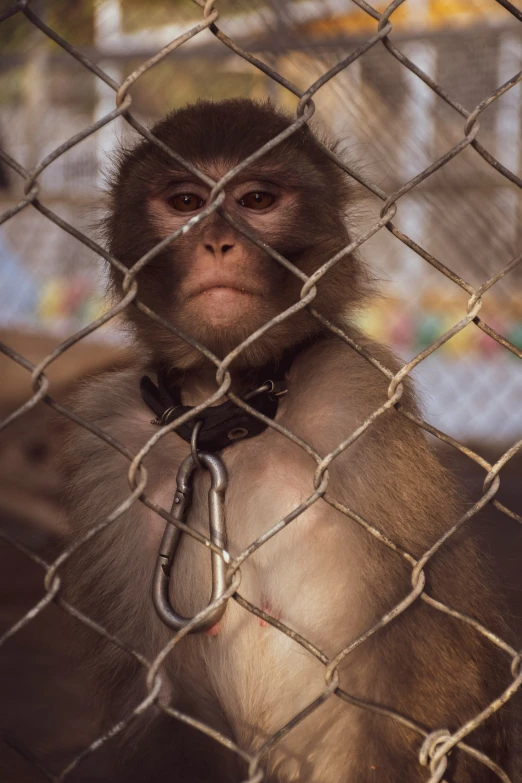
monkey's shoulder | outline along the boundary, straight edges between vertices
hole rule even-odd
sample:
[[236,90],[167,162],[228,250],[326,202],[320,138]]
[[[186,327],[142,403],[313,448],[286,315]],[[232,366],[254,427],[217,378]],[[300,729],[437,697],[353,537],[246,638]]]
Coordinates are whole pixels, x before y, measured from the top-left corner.
[[[297,358],[290,371],[288,393],[283,399],[278,418],[281,424],[322,454],[329,453],[361,428],[363,428],[351,446],[336,458],[336,469],[354,471],[354,456],[358,454],[360,470],[364,470],[367,479],[372,473],[379,484],[383,456],[387,461],[390,473],[398,475],[406,472],[420,482],[422,476],[439,476],[441,469],[428,444],[423,430],[392,407],[383,407],[388,403],[390,380],[400,367],[400,363],[388,348],[362,335],[357,335],[357,341],[366,355],[362,355],[341,340],[329,338],[319,341]],[[410,379],[404,379],[401,407],[417,415],[415,396]],[[368,360],[369,355],[390,372],[383,372]],[[373,418],[372,423],[366,427],[366,423]]]
[[[359,350],[339,339],[332,337],[321,339],[297,357],[291,369],[289,378],[296,390],[303,389],[308,396],[313,395],[323,399],[323,404],[329,404],[335,407],[347,406],[353,411],[355,407],[369,411],[383,404],[388,398],[388,389],[391,378],[401,368],[401,362],[388,347],[351,328],[347,333]],[[401,401],[415,407],[413,384],[407,377],[404,381],[404,393]]]
[[129,369],[107,372],[85,382],[67,400],[68,406],[85,426],[71,423],[64,445],[64,460],[70,466],[105,454],[114,460],[120,459],[117,450],[104,437],[117,442],[132,453],[136,453],[154,433],[155,429],[151,422],[152,414],[142,401],[139,389],[139,382],[144,372],[141,367],[134,367]]
[[[142,450],[158,429],[152,422],[153,415],[140,397],[139,382],[146,369],[139,365],[129,369],[106,373],[84,383],[68,401],[68,406],[85,425],[72,424],[62,446],[61,461],[65,481],[64,502],[66,507],[81,524],[83,519],[88,520],[129,495],[129,469],[132,458]],[[148,490],[153,492],[161,481],[166,469],[171,473],[190,450],[186,443],[175,435],[169,434],[153,446],[142,460],[148,474]]]
[[89,420],[98,424],[117,416],[124,416],[140,402],[139,382],[145,371],[139,365],[121,370],[109,371],[83,382],[70,397],[68,402],[75,412]]

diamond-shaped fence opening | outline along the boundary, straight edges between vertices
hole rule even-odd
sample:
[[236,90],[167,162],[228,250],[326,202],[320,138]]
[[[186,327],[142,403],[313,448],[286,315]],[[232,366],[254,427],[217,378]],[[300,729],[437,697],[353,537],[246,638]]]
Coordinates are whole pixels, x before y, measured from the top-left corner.
[[[243,20],[221,11],[219,1],[197,0],[191,17],[187,4],[172,4],[181,15],[163,27],[164,38],[155,51],[139,32],[127,32],[131,53],[117,49],[121,23],[119,3],[101,3],[95,18],[97,48],[83,41],[74,24],[64,26],[43,8],[21,0],[0,12],[0,23],[17,27],[7,57],[26,66],[25,100],[1,126],[6,145],[0,156],[17,198],[5,204],[0,219],[5,228],[0,246],[4,287],[2,325],[11,339],[0,345],[26,401],[9,405],[1,429],[20,439],[24,427],[45,433],[49,411],[89,431],[129,461],[129,496],[83,537],[62,544],[60,552],[42,556],[37,540],[22,536],[15,525],[7,525],[0,534],[21,558],[18,579],[43,571],[44,589],[39,600],[28,607],[22,593],[0,638],[0,652],[35,625],[55,627],[61,610],[73,628],[78,622],[134,659],[144,684],[144,698],[107,730],[78,730],[71,756],[57,769],[23,737],[24,714],[2,723],[2,738],[12,754],[49,780],[66,780],[104,753],[104,748],[138,716],[158,708],[170,719],[193,727],[247,762],[249,783],[263,779],[263,754],[329,699],[342,699],[371,712],[376,706],[341,690],[336,670],[350,652],[420,600],[472,627],[507,654],[512,679],[495,701],[452,732],[437,736],[389,707],[385,714],[425,739],[424,755],[432,750],[430,781],[441,780],[449,754],[455,747],[472,754],[465,738],[514,695],[522,680],[519,654],[512,644],[424,592],[423,567],[461,526],[489,503],[516,528],[522,517],[499,497],[499,474],[516,455],[522,438],[522,420],[516,394],[522,383],[517,363],[522,357],[520,190],[522,183],[521,111],[522,13],[507,0],[485,2],[492,17],[480,30],[401,33],[404,9],[418,4],[397,0],[379,11],[362,0],[345,4],[339,13],[357,12],[357,34],[344,44],[327,14],[330,34],[317,39],[310,2],[288,4],[287,16],[271,6],[249,16],[255,55],[244,49]],[[268,423],[317,461],[314,492],[294,512],[296,517],[324,496],[330,464],[391,407],[483,471],[483,489],[470,509],[419,563],[403,552],[412,569],[412,592],[373,627],[330,660],[310,642],[240,596],[236,591],[242,562],[281,530],[280,522],[229,564],[232,580],[225,594],[195,617],[197,624],[220,602],[232,600],[291,638],[325,668],[324,690],[255,752],[239,747],[229,737],[159,699],[161,662],[187,632],[177,633],[153,662],[62,598],[62,570],[65,563],[135,503],[143,502],[169,520],[146,496],[147,474],[142,464],[159,440],[198,412],[184,413],[133,454],[108,434],[84,420],[60,399],[61,369],[77,361],[80,368],[97,369],[89,347],[100,334],[113,352],[119,314],[136,306],[153,321],[159,317],[140,302],[139,273],[155,249],[128,270],[100,246],[85,207],[97,200],[108,149],[136,134],[162,148],[140,116],[160,114],[171,55],[188,62],[180,103],[203,88],[213,58],[224,57],[228,93],[243,89],[258,97],[267,95],[293,109],[294,121],[284,136],[310,122],[316,107],[363,163],[353,169],[340,154],[327,153],[357,184],[363,206],[355,220],[359,227],[346,253],[358,250],[369,262],[375,256],[390,297],[359,316],[364,328],[394,345],[404,361],[398,374],[384,367],[314,309],[315,285],[339,259],[331,259],[310,278],[303,277],[302,297],[292,310],[307,308],[328,331],[373,362],[389,381],[388,398],[331,453],[322,458],[286,427]],[[260,414],[230,393],[228,366],[258,335],[252,335],[216,365],[217,392],[204,403],[207,407],[225,394],[258,418]],[[402,380],[414,372],[428,398],[426,420],[401,409]],[[122,298],[108,305],[102,303],[100,257],[124,275]],[[22,324],[56,335],[53,348],[41,337],[36,359],[13,330]],[[212,200],[195,222],[219,209],[225,182],[246,167],[242,162],[214,187]],[[503,444],[502,453],[490,462],[468,445],[484,438]],[[33,511],[55,534],[53,496]],[[50,98],[46,77],[54,59],[58,64],[60,97]],[[45,436],[30,445],[35,476]],[[72,90],[68,67],[75,77],[86,77],[86,92]],[[479,759],[504,781],[509,778],[484,754]],[[15,482],[16,472],[9,454],[0,463]],[[263,331],[291,316],[288,310],[269,321]],[[283,134],[258,150],[258,157],[281,141]],[[366,533],[397,549],[369,525]],[[292,266],[269,248],[266,252],[277,262]],[[46,116],[47,107],[57,102],[55,117]],[[197,541],[211,543],[195,531],[187,530]],[[364,168],[367,145],[373,150]]]

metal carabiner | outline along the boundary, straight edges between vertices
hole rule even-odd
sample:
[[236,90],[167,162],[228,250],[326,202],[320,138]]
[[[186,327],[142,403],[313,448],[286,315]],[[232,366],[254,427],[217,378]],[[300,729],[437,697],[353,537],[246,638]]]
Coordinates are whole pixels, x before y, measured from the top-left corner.
[[[175,630],[181,630],[193,619],[182,616],[175,611],[170,601],[169,586],[173,563],[182,534],[181,530],[168,522],[160,546],[153,579],[152,598],[155,609],[161,620],[169,627]],[[205,452],[198,452],[200,463],[209,471],[211,478],[211,486],[209,492],[209,516],[210,540],[223,550],[226,546],[226,529],[224,511],[224,496],[228,481],[225,465],[218,456]],[[184,521],[191,504],[193,476],[196,466],[193,456],[189,454],[182,462],[177,474],[176,481],[177,487],[170,514],[178,521]],[[220,597],[227,588],[227,568],[224,560],[218,553],[211,551],[212,591],[209,603]],[[226,610],[226,602],[215,609],[210,616],[192,629],[189,633],[200,633],[208,630],[220,620]]]

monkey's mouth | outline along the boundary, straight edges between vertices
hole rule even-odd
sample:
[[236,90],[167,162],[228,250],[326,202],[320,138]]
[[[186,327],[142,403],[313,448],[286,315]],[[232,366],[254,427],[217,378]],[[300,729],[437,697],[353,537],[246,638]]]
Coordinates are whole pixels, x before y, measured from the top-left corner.
[[189,293],[188,298],[191,299],[200,296],[211,296],[219,298],[223,298],[240,294],[244,296],[260,296],[261,292],[251,285],[225,282],[221,283],[217,282],[202,284]]
[[201,284],[191,291],[186,299],[187,316],[190,312],[192,318],[196,317],[201,324],[206,324],[216,328],[226,327],[227,329],[236,328],[238,324],[250,322],[254,312],[258,311],[262,305],[262,295],[252,286],[244,286],[237,282],[232,283],[207,281],[205,285]]
[[253,293],[245,288],[225,285],[217,285],[206,288],[199,292],[201,294],[211,294],[216,293],[219,295],[220,292],[229,292],[238,293],[246,295],[254,295]]

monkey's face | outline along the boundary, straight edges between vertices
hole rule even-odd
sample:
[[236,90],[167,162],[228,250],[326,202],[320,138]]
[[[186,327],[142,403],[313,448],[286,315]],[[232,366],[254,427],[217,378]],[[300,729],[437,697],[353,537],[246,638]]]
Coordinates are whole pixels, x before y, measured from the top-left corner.
[[[295,302],[303,282],[291,280],[292,275],[217,213],[213,213],[176,240],[168,251],[166,261],[174,272],[156,290],[156,304],[160,303],[164,316],[208,345],[225,349],[235,345],[274,316]],[[227,187],[222,207],[232,218],[269,245],[283,254],[304,249],[303,237],[299,242],[289,242],[293,227],[299,220],[301,195],[297,188],[286,186],[280,174],[259,169],[243,173]],[[185,172],[170,172],[167,184],[149,199],[147,207],[148,219],[160,239],[173,233],[208,205],[210,190],[200,181]],[[230,167],[223,163],[203,168],[204,172],[215,180],[220,179]]]
[[[269,246],[308,276],[350,242],[343,217],[349,192],[345,176],[332,164],[308,129],[300,130],[232,179],[225,187],[225,198],[219,209],[195,223],[190,221],[209,205],[210,187],[146,141],[123,155],[111,189],[112,205],[106,224],[110,251],[129,267],[186,224],[186,230],[153,255],[137,276],[139,300],[168,322],[198,340],[221,358],[261,327],[299,301],[304,280],[276,260],[224,218],[222,210],[260,242]],[[214,104],[203,102],[175,112],[153,128],[155,136],[215,182],[286,128],[290,120],[267,105],[238,99]],[[260,364],[320,328],[316,320],[304,309],[274,324],[241,356],[248,364]],[[126,316],[133,321],[140,339],[155,356],[184,368],[202,359],[167,330],[137,310],[127,309]],[[314,305],[333,317],[359,296],[357,266],[348,256],[320,281]],[[120,282],[115,272],[112,279],[118,291]]]

